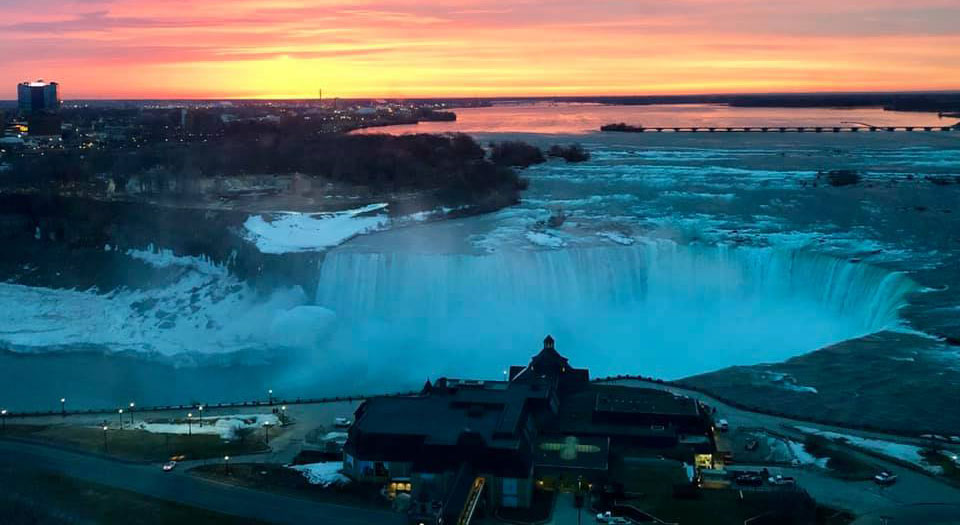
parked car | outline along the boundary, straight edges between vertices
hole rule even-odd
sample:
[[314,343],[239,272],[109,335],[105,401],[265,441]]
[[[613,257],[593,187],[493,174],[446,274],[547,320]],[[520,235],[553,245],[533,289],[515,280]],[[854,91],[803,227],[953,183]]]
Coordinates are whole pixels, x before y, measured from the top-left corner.
[[352,420],[348,418],[344,417],[336,417],[334,421],[334,426],[338,428],[349,428],[352,424]]
[[746,485],[757,486],[762,485],[764,480],[763,476],[759,473],[755,472],[742,472],[744,473],[737,474],[734,479],[735,483],[739,485]]
[[177,463],[176,461],[169,461],[163,465],[162,469],[167,472],[171,471],[176,467]]
[[770,484],[782,486],[785,485],[796,485],[796,480],[792,477],[787,477],[780,475],[776,475],[778,476],[769,477],[768,481]]
[[729,424],[727,420],[725,419],[719,419],[717,422],[716,428],[721,432],[725,432],[729,431]]
[[894,484],[897,480],[898,476],[888,471],[882,471],[874,477],[874,481],[879,485],[884,486],[888,486]]
[[596,517],[597,522],[610,525],[629,525],[633,523],[632,521],[626,518],[618,516],[614,516],[610,511],[608,511],[601,513],[597,514]]

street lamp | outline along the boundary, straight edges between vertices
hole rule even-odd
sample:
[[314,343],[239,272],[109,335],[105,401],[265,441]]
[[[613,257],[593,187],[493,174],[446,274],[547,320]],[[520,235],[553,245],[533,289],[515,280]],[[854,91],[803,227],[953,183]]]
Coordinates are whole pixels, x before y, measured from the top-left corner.
[[230,457],[228,456],[224,456],[225,473],[228,474],[229,474],[229,463]]
[[271,407],[273,404],[273,391],[274,390],[270,389],[268,391],[268,403]]
[[202,429],[203,417],[203,409],[204,409],[203,405],[199,405],[198,407],[199,413],[199,425]]
[[269,445],[269,427],[270,427],[269,423],[265,422],[263,426],[265,433],[265,443]]
[[65,403],[66,399],[62,397],[60,400],[61,406],[61,413],[64,418],[66,415],[65,407]]
[[107,433],[108,427],[105,423],[102,427],[103,435],[104,447],[104,451],[107,452]]
[[286,416],[286,412],[287,408],[286,405],[282,405],[284,406],[281,406],[281,424],[286,425],[287,418]]
[[187,415],[188,431],[188,436],[192,436],[192,422],[191,417],[192,419],[192,413],[188,413]]
[[2,409],[1,411],[0,409],[0,420],[2,420],[2,429],[5,433],[5,425],[7,413],[8,413],[6,409]]
[[134,413],[135,403],[130,401],[129,406],[130,412],[131,428],[134,424],[134,416],[133,411]]
[[123,419],[122,417],[123,411],[122,407],[121,409],[118,409],[118,417],[120,425],[120,429],[122,430],[123,426]]

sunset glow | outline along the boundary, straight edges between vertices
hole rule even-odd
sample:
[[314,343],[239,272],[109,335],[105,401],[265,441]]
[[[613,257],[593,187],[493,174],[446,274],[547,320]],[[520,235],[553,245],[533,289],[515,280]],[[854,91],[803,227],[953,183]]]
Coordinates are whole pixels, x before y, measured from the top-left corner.
[[709,93],[736,92],[939,90],[960,89],[960,25],[960,4],[955,0],[875,1],[831,0],[674,0],[669,2],[648,0],[468,1],[458,0],[286,0],[267,3],[244,0],[149,1],[141,0],[38,0],[31,2],[0,0],[0,99],[12,99],[16,82],[40,77],[60,81],[63,98],[314,98],[321,87],[325,97],[371,97]]

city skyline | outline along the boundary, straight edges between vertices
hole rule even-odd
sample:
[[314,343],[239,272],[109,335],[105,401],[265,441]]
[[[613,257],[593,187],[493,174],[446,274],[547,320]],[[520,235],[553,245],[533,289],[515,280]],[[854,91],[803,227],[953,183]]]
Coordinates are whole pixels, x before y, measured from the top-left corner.
[[437,97],[742,93],[751,92],[934,91],[960,89],[960,69],[952,55],[960,46],[960,29],[950,22],[960,18],[960,5],[946,0],[924,0],[908,3],[880,0],[866,7],[850,1],[766,2],[751,0],[657,2],[609,0],[588,3],[563,0],[551,3],[488,1],[466,3],[458,0],[345,2],[341,0],[289,1],[271,3],[214,1],[147,3],[140,0],[80,0],[64,3],[41,0],[28,5],[4,1],[5,21],[1,23],[0,99],[14,99],[16,83],[41,77],[61,82],[64,99],[175,98],[314,98],[321,87],[325,97]]

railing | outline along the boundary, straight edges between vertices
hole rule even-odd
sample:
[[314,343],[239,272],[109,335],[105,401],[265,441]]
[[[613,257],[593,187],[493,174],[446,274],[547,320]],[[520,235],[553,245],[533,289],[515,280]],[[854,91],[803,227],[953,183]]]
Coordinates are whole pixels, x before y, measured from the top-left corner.
[[485,483],[485,479],[482,477],[477,477],[474,481],[466,502],[458,520],[456,525],[469,525],[471,522],[481,497]]
[[[317,404],[350,401],[364,401],[369,399],[417,395],[419,391],[402,392],[371,395],[337,396],[317,398],[274,399],[270,401],[262,400],[213,403],[200,403],[173,405],[139,406],[135,407],[135,413],[192,410],[201,405],[208,409],[223,408],[267,407],[273,406]],[[120,404],[118,407],[71,410],[30,411],[8,412],[3,416],[9,419],[16,418],[104,414],[116,414],[119,408],[127,408]]]
[[750,127],[633,127],[622,129],[607,129],[601,131],[619,133],[697,133],[701,132],[714,133],[782,133],[788,132],[795,133],[833,133],[866,131],[875,132],[942,132],[959,131],[960,127],[954,126],[823,126],[800,126],[774,127],[768,126]]

